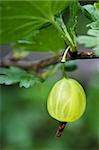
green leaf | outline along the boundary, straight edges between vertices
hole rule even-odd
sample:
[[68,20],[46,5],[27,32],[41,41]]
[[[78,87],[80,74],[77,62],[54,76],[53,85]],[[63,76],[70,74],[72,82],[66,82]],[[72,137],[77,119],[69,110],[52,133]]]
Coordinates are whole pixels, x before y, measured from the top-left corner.
[[10,67],[12,68],[7,69],[9,68],[0,68],[0,84],[10,85],[12,84],[19,83],[19,86],[22,87],[28,88],[28,87],[32,86],[37,83],[40,83],[41,82],[40,78],[36,77],[35,74],[30,74],[23,70],[15,67]]
[[90,36],[79,36],[77,39],[77,40],[79,44],[83,44],[87,47],[93,48],[95,50],[98,55],[99,53],[99,30],[95,30],[92,29],[88,30],[87,34]]
[[99,37],[99,30],[95,30],[89,29],[91,30],[88,30],[87,34],[90,35],[94,36]]
[[36,1],[27,0],[21,1],[12,0],[8,1],[4,0],[5,1],[0,1],[1,16],[0,19],[1,23],[0,36],[1,37],[0,42],[3,43],[12,42],[17,40],[31,37],[33,35],[33,31],[37,30],[38,29],[44,25],[45,23],[50,22],[51,24],[51,21],[54,16],[55,15],[59,13],[65,8],[67,7],[69,2],[68,0],[60,1],[56,0],[56,1],[45,0],[41,1],[40,0]]
[[94,51],[95,49],[96,54],[99,55],[99,3],[95,3],[94,5],[86,5],[82,7],[86,10],[85,14],[85,16],[87,11],[87,14],[92,21],[91,23],[86,26],[92,28],[90,29],[89,29],[87,33],[89,35],[87,36],[79,36],[77,39],[78,43],[80,44],[84,44],[86,48],[87,47],[93,48]]
[[99,30],[99,20],[95,22],[93,22],[87,25],[87,27],[89,27],[93,29]]
[[76,0],[72,0],[69,6],[69,9],[70,13],[68,22],[67,26],[72,39],[73,39],[73,41],[76,47],[76,41],[77,27],[77,18],[79,6],[79,4],[77,0],[75,1]]
[[95,2],[97,3],[94,3],[95,8],[99,10],[99,2]]
[[87,5],[83,6],[83,11],[85,15],[93,21],[95,21],[99,20],[99,10],[97,9],[97,5]]
[[25,75],[20,81],[20,82],[19,86],[22,87],[28,88],[38,83],[40,83],[40,79],[36,77],[35,77],[32,75]]
[[51,26],[46,27],[48,28],[44,28],[41,30],[36,31],[31,40],[32,41],[21,40],[16,43],[15,47],[19,47],[24,50],[28,50],[31,51],[29,50],[42,51],[53,51],[57,52],[65,48],[65,43],[62,37],[60,37],[60,35],[55,28],[51,25]]
[[89,36],[79,36],[77,39],[77,40],[79,44],[83,44],[87,47],[92,47],[96,46],[98,41],[97,42],[97,38]]
[[[87,25],[87,27],[91,27],[92,29],[99,29],[99,9],[98,6],[99,6],[99,3],[94,3],[94,5],[86,5],[83,7],[86,11],[88,16],[89,15],[89,17],[92,21],[95,21]],[[86,13],[85,14],[86,14]]]

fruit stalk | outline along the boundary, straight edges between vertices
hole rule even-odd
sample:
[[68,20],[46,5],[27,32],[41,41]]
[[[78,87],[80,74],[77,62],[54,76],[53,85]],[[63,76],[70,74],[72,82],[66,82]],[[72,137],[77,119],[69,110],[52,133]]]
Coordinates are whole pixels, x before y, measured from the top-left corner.
[[56,133],[56,137],[60,137],[61,136],[64,129],[67,123],[68,122],[59,122],[59,127],[57,129]]

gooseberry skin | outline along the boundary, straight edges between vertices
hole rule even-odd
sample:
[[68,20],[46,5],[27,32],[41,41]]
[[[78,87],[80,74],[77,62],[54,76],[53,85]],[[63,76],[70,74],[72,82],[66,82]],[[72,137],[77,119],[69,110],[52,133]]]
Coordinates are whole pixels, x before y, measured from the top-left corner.
[[47,106],[48,111],[51,116],[55,119],[62,122],[72,122],[77,120],[81,117],[85,110],[86,106],[86,96],[84,91],[81,85],[76,80],[67,78],[64,78],[56,82],[51,91],[48,97]]

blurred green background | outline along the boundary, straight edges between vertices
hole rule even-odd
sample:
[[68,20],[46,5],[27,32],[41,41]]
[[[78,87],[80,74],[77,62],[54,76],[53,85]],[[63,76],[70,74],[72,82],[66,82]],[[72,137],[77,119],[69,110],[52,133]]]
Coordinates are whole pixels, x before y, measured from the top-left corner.
[[2,86],[1,89],[2,102],[1,113],[2,116],[0,126],[1,126],[0,130],[1,136],[0,135],[1,147],[4,150],[75,150],[73,149],[80,150],[99,150],[99,71],[98,73],[99,65],[99,61],[88,61],[77,61],[78,65],[78,69],[72,73],[68,73],[70,77],[72,77],[76,79],[82,83],[86,92],[87,96],[87,106],[86,111],[79,121],[72,123],[68,123],[65,129],[61,138],[56,138],[55,133],[58,126],[58,122],[49,116],[46,107],[47,97],[50,90],[53,85],[60,77],[58,74],[56,74],[50,78],[45,81],[44,83],[40,84],[28,89],[22,88],[17,87],[19,86]]
[[[99,148],[99,60],[80,60],[76,61],[78,68],[73,72],[69,72],[68,75],[73,78],[77,79],[83,86],[86,92],[87,98],[87,106],[86,111],[82,117],[77,121],[73,123],[68,123],[65,129],[61,138],[56,138],[55,133],[58,126],[58,121],[51,118],[48,114],[46,107],[48,93],[53,85],[61,76],[56,73],[51,77],[47,79],[44,83],[40,84],[28,89],[20,88],[16,85],[12,86],[1,86],[0,93],[0,131],[0,142],[2,150],[98,150]],[[85,24],[90,21],[80,14],[78,28],[79,34],[85,33]]]

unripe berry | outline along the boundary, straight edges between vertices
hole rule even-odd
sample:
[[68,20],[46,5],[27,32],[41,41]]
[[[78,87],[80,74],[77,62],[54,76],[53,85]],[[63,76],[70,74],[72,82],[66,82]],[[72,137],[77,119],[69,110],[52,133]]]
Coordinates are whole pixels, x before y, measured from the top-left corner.
[[76,80],[72,79],[63,78],[57,82],[56,83],[53,87],[48,97],[47,108],[50,115],[57,120],[63,122],[72,122],[80,118],[84,112],[86,107],[86,98],[85,93],[82,87]]

